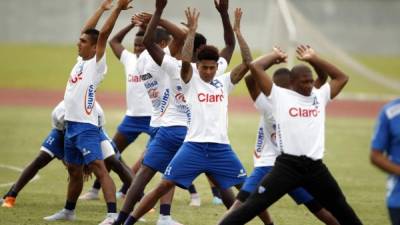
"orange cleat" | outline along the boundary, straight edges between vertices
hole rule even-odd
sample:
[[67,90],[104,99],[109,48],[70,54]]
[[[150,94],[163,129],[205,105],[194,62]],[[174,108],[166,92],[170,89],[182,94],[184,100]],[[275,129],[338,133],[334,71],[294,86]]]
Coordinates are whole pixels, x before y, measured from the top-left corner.
[[15,204],[16,200],[16,198],[14,197],[6,197],[3,202],[2,205],[2,207],[9,208],[13,208]]

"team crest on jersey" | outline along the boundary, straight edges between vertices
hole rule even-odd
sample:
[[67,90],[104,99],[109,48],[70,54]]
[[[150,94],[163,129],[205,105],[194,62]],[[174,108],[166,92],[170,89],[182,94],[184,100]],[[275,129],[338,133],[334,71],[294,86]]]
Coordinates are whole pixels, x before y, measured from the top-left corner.
[[314,96],[313,100],[313,104],[312,105],[316,107],[317,109],[319,105],[319,104],[318,100],[316,96]]
[[210,84],[216,88],[222,88],[223,86],[223,85],[219,80],[215,79],[211,81]]
[[265,138],[264,130],[261,126],[258,131],[256,146],[254,153],[254,155],[257,159],[261,157],[262,150],[264,146],[264,136]]
[[94,85],[90,85],[87,89],[84,101],[85,111],[87,115],[89,115],[91,114],[95,104],[95,90]]

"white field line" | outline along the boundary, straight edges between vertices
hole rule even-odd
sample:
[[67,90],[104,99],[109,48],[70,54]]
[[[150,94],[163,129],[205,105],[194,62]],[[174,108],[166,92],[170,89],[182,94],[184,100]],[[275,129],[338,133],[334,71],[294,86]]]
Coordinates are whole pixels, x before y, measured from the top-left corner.
[[[19,172],[21,173],[24,169],[22,168],[17,167],[9,165],[0,164],[0,168],[3,168]],[[0,187],[6,187],[10,186],[14,184],[14,182],[8,182],[10,183],[6,183],[0,184]],[[38,174],[34,176],[33,179],[30,180],[30,182],[32,182],[41,178],[40,177]]]

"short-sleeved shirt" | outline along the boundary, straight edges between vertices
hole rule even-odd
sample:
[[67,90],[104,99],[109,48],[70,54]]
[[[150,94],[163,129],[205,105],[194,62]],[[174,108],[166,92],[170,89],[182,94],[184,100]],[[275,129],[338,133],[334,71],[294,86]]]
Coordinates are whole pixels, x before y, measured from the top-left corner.
[[146,89],[139,73],[137,69],[137,63],[138,59],[136,55],[132,53],[125,49],[122,51],[120,59],[121,63],[124,65],[124,69],[126,77],[126,102],[127,108],[126,115],[131,116],[151,116],[152,110],[150,99],[147,93]]
[[272,114],[272,105],[269,99],[261,92],[256,99],[254,105],[261,115],[257,132],[257,136],[256,141],[255,148],[253,156],[254,163],[254,167],[274,166],[276,158],[280,153],[277,147],[276,140],[276,123],[274,118]]
[[65,120],[75,122],[86,123],[98,126],[98,113],[95,108],[96,94],[96,90],[100,82],[102,81],[107,70],[106,59],[105,54],[97,63],[96,56],[88,60],[84,60],[80,57],[78,57],[77,62],[71,72],[70,77],[67,83],[64,99],[66,112],[65,113]]
[[[387,154],[389,160],[395,164],[400,165],[400,99],[396,99],[383,107],[378,117],[377,122],[372,140],[371,147],[373,150],[381,152]],[[387,204],[389,208],[400,208],[400,176],[394,174],[390,174],[388,178],[387,187]]]
[[326,106],[330,100],[330,86],[328,82],[319,89],[314,88],[309,96],[304,96],[294,91],[279,87],[273,84],[269,98],[270,98],[273,110],[273,116],[276,121],[277,145],[280,152],[296,156],[306,156],[315,160],[322,159],[324,154],[325,142],[325,122]]
[[184,142],[198,142],[203,143],[207,142],[223,144],[229,144],[228,133],[227,134],[228,126],[228,96],[235,86],[231,81],[230,72],[216,77],[209,83],[202,80],[197,70],[193,70],[192,77],[189,82],[183,85],[183,91],[192,115],[187,135]]

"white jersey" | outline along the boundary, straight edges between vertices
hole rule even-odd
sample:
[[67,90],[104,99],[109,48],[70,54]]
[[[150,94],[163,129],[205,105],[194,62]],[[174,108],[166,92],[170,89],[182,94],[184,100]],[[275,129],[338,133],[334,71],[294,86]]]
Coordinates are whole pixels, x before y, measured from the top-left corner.
[[[186,126],[191,123],[192,114],[190,111],[190,109],[186,103],[185,97],[182,91],[182,87],[183,83],[180,76],[181,69],[182,65],[182,61],[175,58],[169,55],[165,55],[162,63],[161,68],[166,72],[170,79],[171,93],[170,103],[166,113],[167,115],[163,117],[163,121],[168,124],[174,123],[174,121],[179,121],[181,122],[186,121]],[[216,73],[216,76],[223,74],[226,69],[228,65],[226,60],[224,58],[220,57],[218,61],[218,69]],[[193,73],[198,73],[198,71],[195,63],[192,64]]]
[[69,121],[85,123],[89,123],[98,126],[98,113],[95,108],[95,95],[97,87],[101,81],[102,81],[107,70],[106,61],[106,56],[104,55],[100,61],[96,63],[96,56],[88,60],[84,60],[80,57],[78,57],[76,65],[72,69],[67,85],[64,97],[66,111],[65,114],[65,120]]
[[207,142],[225,144],[229,144],[228,133],[227,135],[228,125],[228,94],[232,91],[234,86],[231,81],[230,72],[216,77],[209,83],[204,82],[201,78],[197,70],[193,72],[192,77],[189,82],[183,85],[184,89],[184,93],[188,103],[192,116],[187,135],[185,139],[186,142],[200,142],[204,143]]
[[[64,101],[61,101],[53,110],[51,115],[52,117],[52,127],[55,129],[63,131],[65,128],[65,119],[64,121],[65,115],[65,106]],[[95,106],[98,113],[98,126],[101,127],[105,125],[105,117],[104,112],[101,106],[96,101]]]
[[288,154],[298,156],[306,156],[315,160],[323,159],[325,140],[325,113],[326,106],[330,100],[330,85],[327,83],[319,89],[313,88],[310,96],[304,96],[291,90],[279,87],[274,84],[271,91],[270,97],[273,108],[273,115],[276,120],[277,143],[279,151]]
[[126,100],[127,108],[126,115],[131,116],[151,116],[152,113],[151,102],[137,69],[137,56],[125,49],[121,54],[120,60],[124,67],[126,78]]
[[276,140],[276,123],[274,118],[272,114],[272,106],[270,100],[265,95],[261,93],[257,98],[254,103],[255,107],[261,113],[260,120],[257,135],[254,154],[253,155],[254,163],[254,167],[274,166],[276,158],[280,153],[277,147]]
[[[187,115],[186,113],[187,109],[181,89],[179,74],[174,76],[170,76],[158,65],[154,61],[147,51],[145,51],[139,56],[138,66],[138,70],[151,101],[153,108],[153,112],[150,124],[151,127],[168,126],[187,126]],[[168,48],[164,48],[165,53],[164,59],[168,57],[172,58]]]

